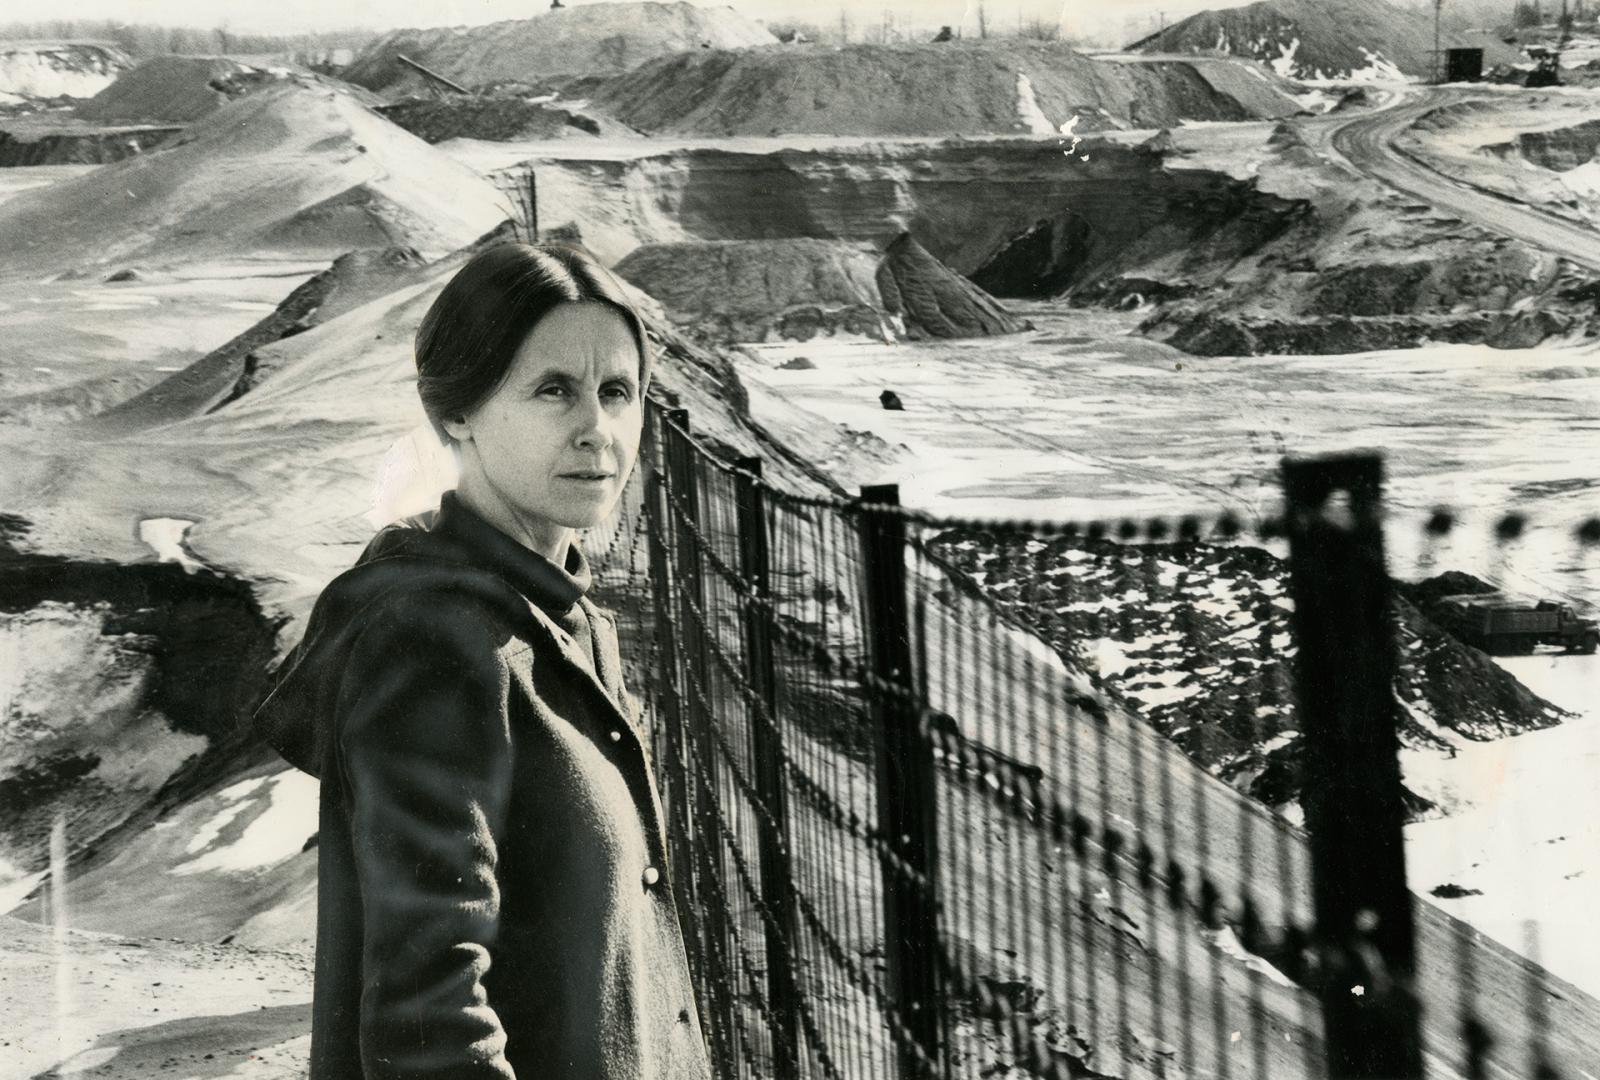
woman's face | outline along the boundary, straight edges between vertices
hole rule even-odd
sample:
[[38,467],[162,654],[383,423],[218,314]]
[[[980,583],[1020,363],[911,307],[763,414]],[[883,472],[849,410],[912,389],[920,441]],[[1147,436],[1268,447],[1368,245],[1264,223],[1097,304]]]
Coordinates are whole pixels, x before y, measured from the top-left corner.
[[507,377],[496,391],[462,420],[445,423],[461,446],[464,481],[486,486],[494,499],[528,527],[584,529],[600,524],[611,513],[637,458],[643,423],[639,351],[626,320],[612,308],[596,303],[563,303],[552,309],[529,334],[514,357]]

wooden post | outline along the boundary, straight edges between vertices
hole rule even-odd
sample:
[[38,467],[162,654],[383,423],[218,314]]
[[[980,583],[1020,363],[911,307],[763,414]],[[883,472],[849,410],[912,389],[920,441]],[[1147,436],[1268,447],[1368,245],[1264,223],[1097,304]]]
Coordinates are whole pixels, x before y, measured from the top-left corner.
[[[798,1080],[801,1054],[793,951],[799,941],[789,849],[789,834],[781,732],[751,711],[755,788],[767,814],[758,815],[761,899],[772,919],[765,929],[767,992],[774,1023],[774,1067],[777,1080]],[[751,592],[745,606],[743,622],[746,670],[753,695],[775,726],[777,709],[768,544],[761,458],[747,457],[737,461],[736,504],[741,556],[741,573]]]
[[1406,881],[1403,836],[1404,817],[1393,684],[1396,671],[1390,592],[1380,520],[1381,460],[1375,455],[1346,455],[1285,462],[1283,467],[1297,654],[1298,708],[1309,764],[1302,800],[1309,832],[1329,1075],[1336,1080],[1420,1080],[1422,1069],[1418,1006],[1414,991],[1415,945],[1412,899]]
[[934,1063],[935,1075],[942,1071],[941,1012],[943,998],[937,911],[937,821],[935,764],[931,739],[922,731],[912,669],[905,561],[905,521],[898,513],[898,484],[862,487],[861,500],[870,507],[862,512],[861,530],[869,669],[876,685],[869,686],[876,743],[878,830],[891,846],[895,859],[881,856],[889,996],[910,1039],[897,1039],[901,1078],[928,1076],[924,1057]]
[[733,941],[724,905],[716,898],[731,895],[722,852],[723,839],[714,822],[719,793],[716,785],[718,749],[710,727],[719,721],[714,714],[707,637],[712,630],[709,624],[699,538],[700,522],[696,450],[687,437],[689,426],[687,410],[677,409],[667,412],[663,432],[669,483],[666,511],[670,521],[677,574],[673,583],[681,616],[676,620],[688,683],[682,695],[686,756],[697,759],[691,782],[696,829],[690,842],[699,858],[693,872],[715,878],[695,887],[704,934],[702,944],[706,976],[704,1005],[711,1030],[712,1064],[718,1075],[732,1078],[737,1062],[736,1016],[732,996],[739,974],[729,960]]

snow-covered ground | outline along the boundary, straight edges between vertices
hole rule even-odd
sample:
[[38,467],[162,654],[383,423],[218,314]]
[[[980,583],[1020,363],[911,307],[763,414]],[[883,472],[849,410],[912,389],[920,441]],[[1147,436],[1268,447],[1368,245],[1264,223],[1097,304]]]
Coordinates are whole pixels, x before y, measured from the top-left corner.
[[1591,993],[1600,992],[1600,784],[1600,657],[1542,653],[1498,661],[1536,693],[1580,715],[1560,726],[1487,743],[1462,742],[1454,760],[1440,761],[1435,755],[1405,754],[1406,777],[1426,794],[1437,792],[1470,802],[1470,808],[1447,817],[1413,824],[1407,828],[1408,879],[1420,894],[1443,885],[1456,885],[1467,895],[1436,897],[1435,903]]
[[[1516,350],[1456,345],[1354,355],[1196,358],[1138,338],[1092,337],[1096,316],[1013,303],[1040,328],[1034,333],[977,340],[893,344],[835,339],[747,346],[753,358],[739,364],[756,419],[782,424],[774,398],[910,450],[895,476],[840,477],[846,483],[899,481],[904,503],[945,515],[1080,519],[1234,511],[1249,522],[1278,510],[1280,458],[1375,447],[1385,454],[1388,551],[1393,572],[1406,579],[1456,569],[1500,581],[1508,588],[1600,606],[1600,549],[1578,545],[1571,530],[1600,505],[1600,351],[1589,345]],[[1527,529],[1513,545],[1494,544],[1493,524],[1513,508],[1527,516]],[[1443,540],[1427,537],[1422,525],[1438,505],[1455,509],[1458,527]],[[884,411],[877,397],[886,388],[899,394],[905,411]],[[780,368],[801,355],[814,365],[809,371]]]
[[[904,503],[946,515],[1078,519],[1233,510],[1250,519],[1278,508],[1277,466],[1281,457],[1368,447],[1385,451],[1389,521],[1386,538],[1392,571],[1410,579],[1460,569],[1534,595],[1600,605],[1600,550],[1576,542],[1571,527],[1600,508],[1600,351],[1567,345],[1518,351],[1453,345],[1351,356],[1196,358],[1143,341],[1083,336],[1086,316],[1052,313],[1043,305],[1016,305],[1041,328],[1036,333],[983,340],[895,345],[839,340],[757,345],[740,368],[756,419],[783,424],[776,398],[907,449],[891,475],[840,478],[848,483],[899,481]],[[1409,849],[1413,885],[1422,893],[1449,882],[1483,894],[1438,902],[1514,949],[1535,952],[1554,972],[1600,994],[1600,936],[1582,916],[1600,909],[1600,805],[1600,658],[1542,654],[1503,661],[1530,688],[1583,717],[1552,729],[1488,743],[1465,743],[1454,760],[1407,755],[1407,779],[1461,813],[1411,827]],[[1527,531],[1513,544],[1492,542],[1493,523],[1509,508],[1528,515]],[[1432,507],[1454,507],[1460,523],[1450,537],[1430,540],[1421,527]],[[904,412],[883,411],[877,396],[886,387],[900,395]],[[806,439],[790,419],[783,434],[798,446]],[[1538,942],[1530,946],[1522,920],[1536,920]],[[815,367],[779,369],[799,355]]]

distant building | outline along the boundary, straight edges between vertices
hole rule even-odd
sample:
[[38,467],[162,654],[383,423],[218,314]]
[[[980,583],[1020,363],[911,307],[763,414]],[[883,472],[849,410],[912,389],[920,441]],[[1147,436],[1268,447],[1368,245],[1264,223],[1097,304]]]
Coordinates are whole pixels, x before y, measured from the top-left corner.
[[1463,47],[1446,49],[1446,76],[1445,81],[1450,83],[1479,81],[1482,77],[1484,54],[1484,48],[1473,48]]

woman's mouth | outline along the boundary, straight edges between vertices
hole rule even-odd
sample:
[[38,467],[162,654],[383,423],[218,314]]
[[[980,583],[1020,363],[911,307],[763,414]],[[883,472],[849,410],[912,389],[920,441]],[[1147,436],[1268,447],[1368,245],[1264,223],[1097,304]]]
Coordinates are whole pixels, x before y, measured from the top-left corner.
[[614,474],[607,472],[596,472],[583,471],[579,472],[571,472],[560,475],[564,478],[588,482],[600,482],[611,479]]

